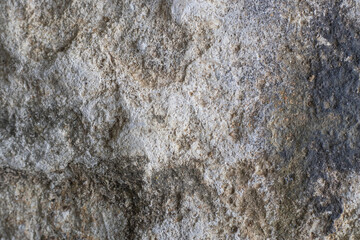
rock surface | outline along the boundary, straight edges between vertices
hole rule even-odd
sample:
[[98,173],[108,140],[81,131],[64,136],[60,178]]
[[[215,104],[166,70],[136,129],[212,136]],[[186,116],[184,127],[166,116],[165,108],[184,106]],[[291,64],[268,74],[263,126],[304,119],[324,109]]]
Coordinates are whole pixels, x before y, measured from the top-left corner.
[[0,239],[337,239],[360,239],[360,0],[355,0],[122,0],[91,1],[87,0],[2,0],[0,7]]

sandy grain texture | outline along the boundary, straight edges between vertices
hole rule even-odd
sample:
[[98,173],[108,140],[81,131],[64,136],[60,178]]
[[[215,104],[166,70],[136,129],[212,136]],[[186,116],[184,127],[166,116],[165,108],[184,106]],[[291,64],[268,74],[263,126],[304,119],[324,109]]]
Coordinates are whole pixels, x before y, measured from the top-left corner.
[[0,5],[0,239],[239,239],[243,240],[284,239],[360,239],[360,0],[354,0],[123,0],[1,0]]

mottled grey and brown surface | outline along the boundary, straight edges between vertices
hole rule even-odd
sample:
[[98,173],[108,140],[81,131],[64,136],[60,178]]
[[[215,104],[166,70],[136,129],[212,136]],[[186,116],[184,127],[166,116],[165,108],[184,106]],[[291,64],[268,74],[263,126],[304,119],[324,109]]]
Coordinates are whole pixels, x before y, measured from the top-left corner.
[[360,0],[76,0],[0,0],[0,239],[241,239],[245,240],[332,239],[360,240]]

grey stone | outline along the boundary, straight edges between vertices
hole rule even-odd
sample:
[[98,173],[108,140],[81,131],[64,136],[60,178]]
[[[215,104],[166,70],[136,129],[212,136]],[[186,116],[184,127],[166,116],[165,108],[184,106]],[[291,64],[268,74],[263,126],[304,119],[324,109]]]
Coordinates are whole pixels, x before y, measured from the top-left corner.
[[0,239],[360,239],[360,21],[360,0],[285,0],[281,1],[211,0],[107,0],[101,1],[79,0],[5,0],[0,2]]

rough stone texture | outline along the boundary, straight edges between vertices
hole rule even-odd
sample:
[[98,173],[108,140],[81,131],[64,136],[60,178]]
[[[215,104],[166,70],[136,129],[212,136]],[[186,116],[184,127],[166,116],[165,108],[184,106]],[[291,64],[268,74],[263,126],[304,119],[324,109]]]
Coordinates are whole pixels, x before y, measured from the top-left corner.
[[360,238],[360,0],[118,0],[91,1],[87,0],[1,0],[0,8],[0,239],[354,239]]

